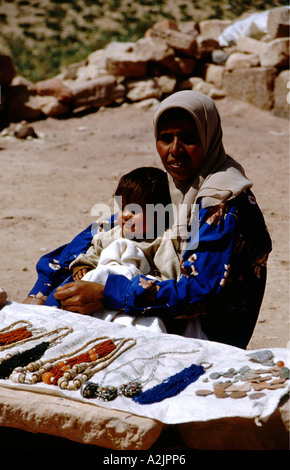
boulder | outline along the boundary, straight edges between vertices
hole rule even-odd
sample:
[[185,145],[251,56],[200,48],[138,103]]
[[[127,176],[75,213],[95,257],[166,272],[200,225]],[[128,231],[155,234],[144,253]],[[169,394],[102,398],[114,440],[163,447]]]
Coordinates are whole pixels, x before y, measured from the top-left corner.
[[260,66],[259,65],[259,55],[257,54],[246,54],[241,52],[237,52],[232,54],[228,57],[228,58],[225,64],[225,68],[228,70],[231,70],[235,68],[254,67]]
[[153,78],[149,78],[145,80],[130,81],[126,83],[126,88],[127,90],[126,95],[129,100],[133,102],[139,101],[150,98],[155,98],[159,100],[162,96],[162,92],[159,86],[157,81]]
[[224,31],[224,29],[232,24],[232,21],[228,20],[213,19],[211,20],[204,20],[199,23],[200,33],[200,34],[204,36],[213,38],[213,39],[217,40],[219,35]]
[[6,117],[8,122],[19,122],[24,120],[29,121],[36,120],[43,116],[39,104],[38,97],[31,94],[27,86],[23,85],[19,85],[15,86],[10,86],[7,91],[6,98]]
[[273,114],[280,117],[285,118],[289,118],[290,96],[290,70],[282,70],[275,80],[274,93],[274,103]]
[[199,35],[196,39],[196,46],[195,57],[199,59],[207,58],[207,57],[212,55],[213,50],[217,50],[220,48],[218,40],[210,37]]
[[16,74],[15,68],[11,57],[9,55],[3,54],[0,53],[0,86],[4,86],[9,85]]
[[273,87],[276,70],[272,68],[260,67],[249,67],[247,68],[236,68],[232,70],[226,70],[225,68],[224,74],[223,87],[227,94],[232,97],[239,100],[245,101],[255,106],[260,109],[267,110],[272,110],[274,103],[274,98]]
[[266,44],[265,49],[259,54],[260,58],[260,62],[262,67],[289,67],[289,52],[290,38],[278,38]]
[[168,67],[173,63],[175,55],[173,48],[169,47],[166,43],[159,38],[149,37],[145,37],[137,41],[134,48],[134,53],[142,60],[149,62],[157,63],[163,66]]
[[290,29],[290,9],[286,7],[279,7],[270,10],[268,18],[268,27],[267,25],[268,33],[271,38],[289,37]]
[[221,65],[212,64],[208,64],[205,75],[205,81],[213,84],[216,88],[221,89],[223,85],[223,80],[224,72],[225,68]]
[[43,433],[68,439],[72,441],[114,450],[147,450],[152,446],[160,435],[164,425],[157,421],[148,418],[135,416],[134,414],[95,406],[88,403],[82,403],[48,394],[45,397],[41,394],[23,390],[13,390],[13,394],[7,387],[1,387],[0,418],[0,426],[6,426],[34,433]]
[[174,92],[177,81],[175,77],[165,75],[161,75],[163,76],[155,77],[155,80],[163,95],[164,94],[170,94]]
[[267,46],[267,43],[258,40],[250,37],[240,36],[237,40],[236,44],[236,48],[239,52],[259,54],[264,52]]
[[175,56],[171,64],[166,68],[168,72],[174,76],[179,77],[188,75],[192,74],[193,71],[196,63],[195,59],[186,57],[181,57]]
[[142,78],[146,75],[147,67],[147,63],[134,54],[128,52],[124,52],[121,54],[115,54],[109,55],[106,59],[106,69],[109,74],[116,76],[123,76],[129,78]]
[[154,38],[158,38],[163,40],[169,47],[173,48],[175,52],[184,55],[188,57],[194,57],[196,50],[196,41],[195,36],[171,29],[165,30],[158,29],[157,30],[155,26],[147,32],[147,36]]
[[44,96],[54,97],[57,101],[64,105],[68,105],[72,98],[72,93],[70,88],[66,85],[57,77],[53,78],[37,82],[37,83],[30,87],[30,92],[35,95]]
[[191,89],[202,93],[209,96],[213,99],[217,99],[225,97],[226,95],[225,91],[220,89],[216,89],[214,85],[203,80],[202,78],[198,77],[191,77],[187,80],[191,85]]
[[70,102],[67,104],[64,102],[59,101],[55,96],[51,96],[47,95],[43,96],[37,95],[36,97],[39,109],[40,109],[44,116],[51,117],[60,117],[65,115],[70,109]]
[[72,87],[72,106],[74,110],[82,108],[97,108],[111,104],[117,100],[123,100],[125,93],[125,89],[123,85],[117,83],[116,77],[111,76],[107,76],[95,80],[91,80],[74,84]]

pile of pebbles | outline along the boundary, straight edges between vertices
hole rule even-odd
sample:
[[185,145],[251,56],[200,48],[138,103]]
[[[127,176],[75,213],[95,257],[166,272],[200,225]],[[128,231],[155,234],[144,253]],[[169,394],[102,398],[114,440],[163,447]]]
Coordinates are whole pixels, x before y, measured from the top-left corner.
[[267,395],[262,390],[274,390],[280,388],[285,388],[287,379],[289,381],[289,368],[285,366],[283,361],[273,362],[273,355],[271,351],[266,350],[257,352],[249,355],[251,361],[262,364],[265,368],[260,368],[256,369],[249,366],[243,366],[239,369],[231,368],[223,372],[214,372],[209,375],[209,378],[204,378],[204,382],[209,382],[210,378],[213,382],[212,389],[200,389],[195,392],[197,396],[205,397],[214,394],[216,398],[235,398],[233,399],[243,398],[247,396],[251,399],[258,399]]

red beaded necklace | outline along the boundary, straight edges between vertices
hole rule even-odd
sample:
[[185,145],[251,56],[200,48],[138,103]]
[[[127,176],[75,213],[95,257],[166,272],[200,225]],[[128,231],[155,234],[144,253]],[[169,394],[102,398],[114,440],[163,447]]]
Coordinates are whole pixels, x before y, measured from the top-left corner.
[[62,377],[65,371],[72,368],[74,365],[84,363],[90,363],[96,361],[101,358],[105,357],[113,351],[117,347],[111,339],[108,339],[96,345],[88,351],[79,355],[63,361],[58,362],[50,371],[42,374],[42,381],[47,384],[52,385],[56,385],[60,377]]
[[0,346],[7,345],[17,342],[22,341],[20,340],[26,339],[32,336],[32,332],[30,331],[25,327],[20,327],[20,328],[0,334]]

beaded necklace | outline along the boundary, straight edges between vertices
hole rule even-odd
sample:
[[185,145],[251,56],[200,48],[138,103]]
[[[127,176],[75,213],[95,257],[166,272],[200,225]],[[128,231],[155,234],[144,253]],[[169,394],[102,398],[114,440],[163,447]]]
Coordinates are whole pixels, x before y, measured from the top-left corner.
[[[32,361],[36,361],[41,358],[47,349],[56,345],[60,340],[73,331],[71,327],[65,326],[53,330],[49,332],[42,333],[41,335],[34,336],[33,339],[37,339],[56,334],[57,335],[53,340],[49,341],[44,341],[41,343],[28,350],[21,352],[16,351],[14,354],[8,353],[4,359],[0,363],[0,379],[7,379],[12,374],[14,370],[28,366]],[[19,342],[23,345],[24,340]]]
[[[170,396],[174,396],[182,391],[189,384],[198,379],[199,376],[205,373],[205,369],[211,366],[211,364],[207,367],[192,364],[189,368],[185,369],[177,374],[164,380],[158,385],[152,388],[152,392],[142,392],[142,387],[151,381],[154,377],[159,364],[159,360],[166,357],[171,354],[189,354],[199,352],[196,350],[186,352],[180,352],[176,351],[162,352],[149,358],[136,358],[117,368],[107,371],[100,383],[95,383],[90,381],[83,384],[81,388],[81,393],[84,398],[96,398],[102,401],[111,401],[121,395],[135,400],[140,397],[140,403],[148,403],[148,396],[150,393],[150,402],[160,401]],[[108,375],[117,371],[123,376],[121,368],[140,360],[143,362],[139,376],[117,387],[110,385],[103,385]],[[147,379],[141,382],[147,363],[153,363],[152,369]]]
[[15,329],[11,329],[14,328],[12,327],[20,323],[25,323],[30,326],[31,326],[31,322],[22,321],[19,321],[15,322],[9,326],[0,330],[0,347],[10,345],[24,339],[26,339],[32,336],[32,331],[28,330],[26,326],[23,326]]
[[[80,347],[72,353],[67,353],[52,359],[45,361],[38,361],[29,364],[24,368],[16,368],[10,376],[11,381],[18,383],[27,383],[34,384],[38,382],[42,382],[48,385],[56,385],[63,389],[76,390],[86,381],[99,371],[106,367],[111,363],[120,355],[135,345],[136,341],[131,338],[111,339],[105,336],[93,339],[89,341],[84,345]],[[78,355],[78,353],[93,343],[95,343],[94,347]],[[26,374],[32,372],[31,378]]]

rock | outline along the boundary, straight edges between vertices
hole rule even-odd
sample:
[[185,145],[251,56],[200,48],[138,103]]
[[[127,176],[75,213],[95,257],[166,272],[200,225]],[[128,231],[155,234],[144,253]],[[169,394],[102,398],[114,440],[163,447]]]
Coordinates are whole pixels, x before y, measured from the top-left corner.
[[265,51],[267,45],[265,42],[257,40],[253,38],[243,36],[239,36],[241,37],[237,38],[236,48],[239,52],[250,53],[259,54]]
[[175,56],[172,65],[168,68],[170,73],[178,77],[191,74],[193,72],[195,64],[195,59],[183,57],[181,57]]
[[268,33],[272,39],[283,37],[289,37],[290,29],[290,9],[285,7],[279,7],[270,10],[269,12],[267,30],[268,28]]
[[274,93],[274,103],[273,114],[280,117],[285,118],[289,118],[289,111],[290,101],[289,97],[290,89],[290,70],[282,70],[275,80]]
[[50,117],[57,117],[64,116],[70,109],[70,103],[67,104],[64,102],[59,101],[55,96],[39,96],[39,95],[35,97],[37,101],[40,110],[45,116]]
[[220,48],[218,40],[210,37],[199,35],[196,39],[196,48],[195,57],[199,59],[206,58],[212,55],[213,50],[216,50]]
[[6,291],[2,288],[0,286],[0,310],[6,303],[7,299],[7,295]]
[[39,119],[43,115],[39,106],[38,96],[32,96],[27,86],[23,85],[19,85],[17,86],[10,86],[7,91],[6,100],[7,100],[6,109],[7,118],[8,122],[19,122],[24,120],[29,121],[35,120]]
[[200,22],[199,25],[200,30],[200,34],[204,36],[213,38],[213,39],[217,40],[219,35],[224,31],[224,29],[232,24],[232,21],[228,20],[225,20],[213,19],[211,20],[205,20]]
[[278,38],[266,44],[265,49],[259,54],[260,58],[260,62],[262,67],[289,67],[289,52],[290,38]]
[[160,101],[155,98],[150,98],[137,102],[133,103],[133,107],[134,106],[137,108],[144,110],[149,110],[154,112],[157,108],[160,103]]
[[33,127],[24,121],[25,122],[21,121],[23,122],[17,124],[15,127],[14,132],[14,136],[17,138],[21,139],[34,138],[38,138],[38,137]]
[[212,52],[212,60],[214,64],[220,65],[224,65],[229,55],[228,54],[228,53],[222,50],[215,50],[215,48]]
[[257,67],[259,64],[259,55],[257,54],[246,54],[241,52],[237,52],[232,54],[228,57],[228,58],[225,64],[225,68],[229,70],[231,70],[235,68],[252,67]]
[[174,92],[177,81],[175,77],[165,75],[161,75],[163,76],[155,77],[155,80],[163,95],[164,94],[170,94]]
[[224,98],[226,94],[224,90],[219,90],[217,89],[211,84],[198,77],[191,77],[187,80],[191,85],[191,89],[198,91],[204,94],[209,96],[214,99]]
[[55,98],[59,102],[64,105],[68,105],[72,98],[72,93],[69,87],[63,83],[60,79],[56,77],[38,82],[30,88],[31,93],[41,96],[51,96]]
[[273,87],[276,70],[272,68],[258,67],[251,67],[247,68],[236,68],[232,70],[225,70],[223,82],[223,87],[227,94],[232,97],[250,103],[260,109],[267,110],[272,110],[274,103],[274,98]]
[[216,88],[221,89],[223,85],[223,80],[224,72],[225,68],[222,65],[208,64],[205,75],[205,81],[213,84]]
[[147,70],[147,63],[145,60],[141,59],[135,54],[131,52],[127,52],[119,53],[114,52],[106,57],[106,69],[110,75],[117,76],[122,76],[128,78],[141,78],[145,77]]
[[137,41],[134,48],[134,52],[139,58],[148,62],[158,63],[160,65],[167,67],[173,63],[175,55],[173,48],[169,47],[166,43],[158,38],[149,37],[145,37]]
[[77,77],[77,73],[79,68],[84,66],[87,64],[87,60],[85,60],[80,62],[71,64],[60,74],[60,78],[65,81],[66,80],[75,80]]
[[153,25],[154,29],[162,31],[166,31],[170,29],[177,31],[179,30],[179,28],[177,22],[173,20],[167,19],[165,19],[158,22]]
[[153,38],[157,38],[161,39],[169,46],[174,49],[177,53],[182,54],[189,57],[194,57],[196,50],[196,40],[194,36],[171,29],[167,30],[160,30],[153,27],[148,33],[146,34]]
[[16,74],[16,73],[12,59],[9,55],[3,54],[0,53],[0,86],[4,86],[9,85]]
[[145,80],[130,81],[126,83],[127,92],[126,95],[129,100],[133,102],[140,101],[144,99],[153,98],[160,99],[162,95],[162,92],[157,82],[154,78],[150,78]]
[[72,95],[73,93],[72,104],[74,110],[81,108],[97,108],[108,105],[119,99],[123,100],[125,93],[125,89],[123,85],[117,83],[116,78],[112,76],[107,76],[99,79],[78,83],[72,86]]
[[46,395],[44,400],[43,395],[21,390],[11,390],[1,387],[0,420],[0,425],[25,430],[31,433],[44,433],[49,435],[62,437],[73,441],[113,450],[147,450],[153,445],[161,433],[164,426],[163,424],[150,418],[140,417],[130,413],[107,409],[103,407],[95,406],[89,403],[80,403],[76,401],[51,395]]

